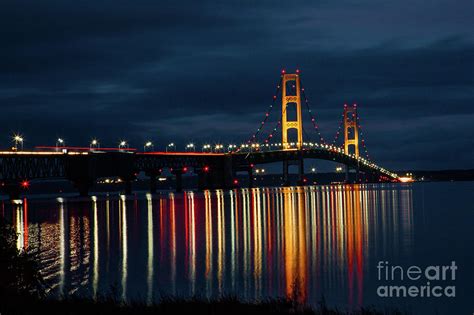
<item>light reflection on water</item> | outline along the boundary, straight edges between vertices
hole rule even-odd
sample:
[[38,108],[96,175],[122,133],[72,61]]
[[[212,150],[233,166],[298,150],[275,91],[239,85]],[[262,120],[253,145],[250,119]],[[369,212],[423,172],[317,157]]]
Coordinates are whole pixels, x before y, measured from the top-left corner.
[[412,250],[413,236],[413,209],[412,190],[410,186],[385,185],[349,185],[345,186],[328,186],[242,189],[229,191],[186,192],[178,194],[96,197],[66,200],[59,198],[55,201],[24,201],[13,206],[11,216],[19,234],[18,247],[39,251],[44,275],[51,287],[51,293],[60,295],[78,293],[94,296],[112,292],[124,300],[142,299],[150,303],[164,294],[215,296],[223,294],[235,294],[246,299],[255,299],[271,296],[295,296],[301,301],[315,304],[324,296],[329,302],[345,307],[357,307],[367,303],[365,285],[369,282],[377,261],[382,257],[409,256]]

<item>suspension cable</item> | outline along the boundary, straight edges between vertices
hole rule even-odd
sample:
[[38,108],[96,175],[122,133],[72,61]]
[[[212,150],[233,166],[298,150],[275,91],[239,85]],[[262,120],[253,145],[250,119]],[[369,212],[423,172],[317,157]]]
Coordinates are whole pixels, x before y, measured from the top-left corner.
[[339,138],[342,128],[342,127],[344,123],[344,113],[341,115],[342,117],[339,124],[338,128],[333,141],[333,145],[336,146],[338,138]]
[[316,123],[316,119],[311,110],[309,105],[309,101],[307,97],[306,96],[304,87],[300,78],[301,91],[303,95],[307,110],[310,116],[313,126],[319,137],[321,145],[322,144],[326,144],[326,143],[320,132],[318,124]]
[[357,126],[359,130],[359,134],[361,139],[361,143],[364,150],[365,156],[368,161],[371,161],[370,156],[368,152],[367,147],[365,143],[365,138],[364,140],[363,134],[362,127],[361,127],[359,115],[357,113],[356,117],[357,121]]
[[[265,124],[269,118],[270,114],[271,113],[277,99],[278,93],[281,87],[282,80],[281,76],[279,83],[276,88],[276,90],[273,96],[272,102],[265,114],[265,116],[261,123],[259,127],[255,132],[246,142],[248,144],[255,142],[258,135],[262,130]],[[241,149],[239,145],[234,152],[237,152]]]

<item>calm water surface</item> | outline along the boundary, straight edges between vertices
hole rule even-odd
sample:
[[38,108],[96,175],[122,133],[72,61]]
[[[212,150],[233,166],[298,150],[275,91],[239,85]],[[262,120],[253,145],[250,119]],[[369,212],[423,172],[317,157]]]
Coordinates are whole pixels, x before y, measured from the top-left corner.
[[[123,300],[158,301],[161,295],[200,296],[212,297],[224,294],[234,294],[244,299],[256,299],[270,297],[296,296],[302,301],[315,305],[324,297],[329,305],[350,309],[365,305],[387,306],[396,305],[419,314],[453,314],[474,312],[473,293],[473,279],[474,210],[472,198],[474,183],[428,183],[408,185],[362,185],[243,189],[227,191],[164,193],[151,196],[144,193],[131,196],[102,195],[89,198],[25,199],[20,203],[2,202],[1,214],[12,221],[20,235],[17,246],[21,249],[38,250],[44,275],[50,286],[50,293],[57,295],[76,293],[92,296],[100,294],[115,294]],[[377,279],[377,265],[380,260],[403,266],[447,265],[455,260],[458,268],[456,281],[456,298],[382,298],[377,295],[377,287],[385,283]]]

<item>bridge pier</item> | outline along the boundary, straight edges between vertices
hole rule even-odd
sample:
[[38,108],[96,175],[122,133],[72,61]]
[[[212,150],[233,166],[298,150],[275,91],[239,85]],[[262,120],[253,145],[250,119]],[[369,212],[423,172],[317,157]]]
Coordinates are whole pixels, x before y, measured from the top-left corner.
[[212,185],[210,182],[210,175],[208,171],[205,171],[201,169],[195,171],[198,175],[198,190],[204,190],[209,189]]
[[301,185],[305,185],[304,165],[304,161],[301,157],[299,161],[297,161],[298,167],[298,177],[299,175],[298,185],[303,186]]
[[350,167],[346,165],[345,170],[345,182],[348,183],[359,183],[361,178],[361,174],[359,166],[358,168],[357,166],[352,168],[355,172],[351,174],[353,174],[353,176],[351,176],[350,169],[351,169]]
[[126,179],[125,182],[125,191],[124,191],[126,195],[131,195],[132,193],[132,180],[130,179]]
[[159,170],[156,171],[154,170],[150,171],[146,171],[145,173],[149,178],[149,190],[151,194],[152,194],[156,193],[157,189],[157,177],[161,175],[161,171]]
[[224,188],[231,189],[235,187],[234,180],[236,180],[237,170],[237,168],[235,168],[233,163],[233,159],[231,155],[229,155],[224,157],[223,175],[222,184],[222,188]]
[[93,184],[94,180],[89,178],[82,178],[84,179],[79,179],[73,180],[74,187],[79,191],[79,195],[82,197],[84,197],[88,196],[90,190]]
[[156,193],[157,187],[157,182],[156,184],[157,179],[157,175],[153,174],[149,176],[149,190],[151,194],[152,194]]
[[248,175],[248,188],[252,188],[254,187],[254,183],[253,168],[251,167],[249,167],[247,171]]
[[14,181],[12,182],[2,183],[2,191],[8,195],[10,200],[20,199],[21,187],[21,183],[16,181]]
[[183,173],[184,173],[182,169],[172,170],[172,174],[175,175],[176,187],[176,192],[182,192],[183,187],[182,186],[182,177]]
[[289,167],[292,165],[297,165],[298,167],[298,185],[303,185],[305,177],[304,172],[304,161],[302,157],[297,160],[284,160],[283,163],[283,185],[286,186],[290,186],[290,180],[289,175],[290,177],[289,171]]
[[283,184],[284,186],[288,186],[290,185],[289,180],[289,165],[288,160],[284,160],[283,163]]

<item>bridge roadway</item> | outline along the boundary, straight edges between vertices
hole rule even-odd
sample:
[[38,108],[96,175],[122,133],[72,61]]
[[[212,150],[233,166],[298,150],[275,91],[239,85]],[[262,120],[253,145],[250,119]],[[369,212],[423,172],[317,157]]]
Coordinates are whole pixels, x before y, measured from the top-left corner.
[[90,188],[97,179],[105,177],[118,177],[126,182],[126,193],[131,193],[131,183],[136,177],[138,173],[143,172],[150,177],[150,192],[156,191],[156,178],[167,168],[176,178],[176,188],[179,192],[182,188],[182,175],[191,169],[197,174],[200,189],[213,188],[230,188],[236,186],[234,182],[237,172],[245,171],[252,178],[252,170],[255,165],[278,162],[283,162],[284,167],[283,171],[284,179],[288,179],[288,166],[292,164],[299,165],[300,182],[304,184],[303,159],[319,159],[332,161],[343,164],[363,174],[368,181],[376,182],[381,181],[398,181],[398,176],[366,160],[345,154],[338,147],[322,146],[297,150],[280,150],[228,153],[163,152],[99,151],[100,150],[59,152],[35,151],[21,151],[17,152],[7,151],[0,152],[0,184],[3,192],[14,198],[18,197],[24,185],[25,181],[43,179],[66,179],[72,181],[81,195],[87,195]]

